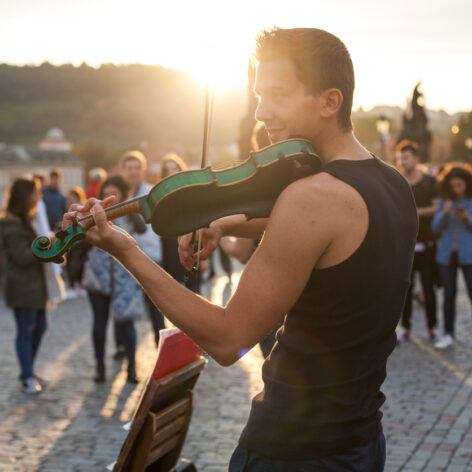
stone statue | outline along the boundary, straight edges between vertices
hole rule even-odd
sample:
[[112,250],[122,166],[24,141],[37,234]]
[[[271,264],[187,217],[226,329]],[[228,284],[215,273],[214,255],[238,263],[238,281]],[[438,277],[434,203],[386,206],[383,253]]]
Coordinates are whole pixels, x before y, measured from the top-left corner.
[[431,133],[428,129],[428,120],[423,103],[423,95],[419,89],[421,82],[418,82],[414,89],[411,101],[408,108],[403,115],[403,123],[402,130],[398,139],[399,142],[405,139],[411,140],[415,142],[419,145],[419,151],[421,162],[427,162],[429,159],[429,155],[431,140]]

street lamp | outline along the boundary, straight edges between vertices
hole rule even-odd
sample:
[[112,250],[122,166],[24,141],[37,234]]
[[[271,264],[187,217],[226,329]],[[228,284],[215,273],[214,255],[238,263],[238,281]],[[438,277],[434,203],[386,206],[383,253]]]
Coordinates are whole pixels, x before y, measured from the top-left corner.
[[380,115],[376,122],[376,127],[378,132],[380,136],[381,146],[381,157],[385,162],[386,158],[386,143],[390,137],[389,135],[390,123],[388,119],[387,119],[385,115]]

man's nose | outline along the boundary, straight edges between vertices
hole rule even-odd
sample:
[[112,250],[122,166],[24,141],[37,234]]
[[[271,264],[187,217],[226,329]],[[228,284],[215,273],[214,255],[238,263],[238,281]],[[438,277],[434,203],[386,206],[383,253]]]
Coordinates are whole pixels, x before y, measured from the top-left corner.
[[255,118],[257,122],[258,121],[266,123],[270,121],[273,117],[273,113],[270,107],[267,103],[266,101],[260,99],[257,106],[255,114]]

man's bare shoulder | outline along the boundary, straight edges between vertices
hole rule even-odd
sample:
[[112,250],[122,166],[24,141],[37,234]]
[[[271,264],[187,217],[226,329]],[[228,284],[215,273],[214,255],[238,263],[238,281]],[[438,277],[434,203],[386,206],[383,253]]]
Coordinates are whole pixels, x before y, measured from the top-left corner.
[[291,204],[296,204],[297,207],[310,209],[315,208],[321,211],[329,211],[334,206],[339,209],[343,207],[350,201],[362,203],[363,201],[358,192],[348,184],[326,172],[320,172],[320,173],[298,180],[287,187],[281,194],[281,200]]

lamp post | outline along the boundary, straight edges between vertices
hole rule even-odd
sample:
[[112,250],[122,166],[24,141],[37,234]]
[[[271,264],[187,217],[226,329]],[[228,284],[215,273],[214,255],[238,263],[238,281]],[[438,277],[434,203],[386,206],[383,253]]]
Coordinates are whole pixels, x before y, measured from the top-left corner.
[[381,156],[382,160],[386,161],[386,144],[390,136],[389,134],[390,124],[389,120],[387,119],[385,115],[380,115],[376,122],[376,127],[378,132],[380,136],[381,152]]
[[472,160],[472,137],[467,137],[466,139],[465,137],[464,143],[469,152],[468,159],[470,163]]

